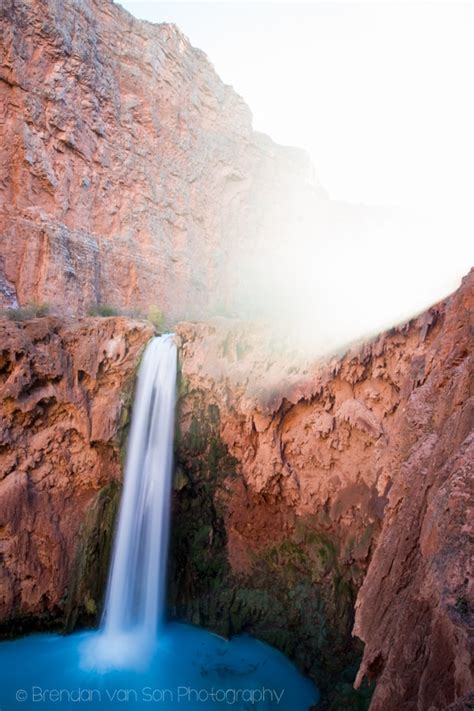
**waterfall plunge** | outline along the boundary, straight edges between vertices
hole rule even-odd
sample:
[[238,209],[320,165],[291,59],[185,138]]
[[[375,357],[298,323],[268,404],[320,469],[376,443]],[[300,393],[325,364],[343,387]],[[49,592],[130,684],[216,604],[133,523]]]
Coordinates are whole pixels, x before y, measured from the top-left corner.
[[[0,667],[4,672],[0,689],[0,706],[12,709],[20,686],[27,687],[41,682],[40,691],[93,692],[93,708],[113,711],[124,706],[146,711],[157,704],[168,711],[184,707],[197,711],[231,705],[236,709],[250,708],[244,695],[277,692],[281,701],[256,703],[259,709],[277,706],[283,711],[308,708],[318,701],[319,695],[313,684],[302,677],[281,653],[247,636],[228,641],[196,627],[174,623],[159,628],[164,618],[167,546],[168,540],[177,358],[173,337],[168,335],[152,341],[146,350],[139,373],[129,440],[125,479],[102,625],[98,631],[84,631],[70,636],[38,635],[0,644]],[[77,701],[75,697],[58,705],[64,711]],[[230,700],[216,703],[216,691]]]
[[86,666],[103,667],[116,667],[146,664],[155,646],[160,625],[163,621],[165,604],[167,555],[169,528],[177,364],[177,353],[172,334],[152,339],[146,349],[139,372],[132,416],[124,483],[102,624],[93,648],[87,650]]

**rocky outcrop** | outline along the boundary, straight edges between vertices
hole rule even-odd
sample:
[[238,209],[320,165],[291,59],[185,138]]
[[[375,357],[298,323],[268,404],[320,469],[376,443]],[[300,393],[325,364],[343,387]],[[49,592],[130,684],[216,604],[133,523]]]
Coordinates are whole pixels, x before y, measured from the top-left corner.
[[474,690],[473,665],[473,632],[474,598],[471,557],[474,528],[472,484],[474,453],[474,416],[472,342],[472,317],[474,302],[474,273],[470,274],[459,293],[451,299],[442,317],[442,325],[423,355],[413,359],[409,376],[404,385],[404,405],[397,415],[387,449],[387,464],[394,473],[382,530],[366,577],[358,597],[355,632],[366,644],[358,681],[365,675],[378,678],[371,711],[395,708],[440,710]]
[[144,345],[154,332],[150,324],[118,319],[90,319],[68,324],[55,318],[39,318],[24,322],[0,321],[0,624],[4,632],[18,634],[22,629],[43,628],[67,620],[68,625],[95,620],[104,586],[113,520],[122,473],[121,448],[137,363]]
[[140,22],[111,0],[46,0],[3,0],[0,11],[2,37],[0,63],[0,307],[46,302],[61,314],[82,314],[98,303],[144,312],[151,304],[159,307],[169,319],[194,317],[225,306],[226,292],[239,276],[232,266],[232,254],[251,249],[259,239],[282,231],[283,222],[299,219],[298,211],[288,209],[295,199],[317,198],[319,192],[307,184],[311,166],[302,151],[278,147],[270,139],[252,131],[250,110],[232,89],[221,82],[203,52],[193,48],[185,36],[173,25]]
[[223,320],[202,324],[182,324],[178,329],[182,361],[175,518],[172,601],[178,614],[225,632],[249,631],[284,649],[322,686],[324,708],[352,708],[351,692],[361,648],[351,636],[352,631],[366,643],[356,685],[365,677],[376,684],[371,710],[439,710],[466,694],[472,682],[469,624],[472,602],[468,541],[472,531],[468,510],[472,415],[469,394],[469,324],[474,277],[472,273],[453,297],[404,326],[392,330],[339,358],[321,363],[305,362],[260,328]]

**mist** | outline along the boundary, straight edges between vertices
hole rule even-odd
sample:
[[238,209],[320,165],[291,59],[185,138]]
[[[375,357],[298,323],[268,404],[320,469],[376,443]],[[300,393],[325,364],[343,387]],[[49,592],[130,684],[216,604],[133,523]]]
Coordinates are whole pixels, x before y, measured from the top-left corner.
[[221,77],[241,94],[252,110],[254,128],[281,144],[299,147],[308,155],[305,189],[295,193],[291,181],[279,176],[279,185],[251,210],[251,219],[238,237],[239,248],[222,263],[227,275],[225,313],[243,318],[268,320],[281,336],[285,334],[316,353],[329,352],[403,322],[455,290],[473,262],[471,197],[472,193],[472,122],[471,7],[470,3],[242,2],[162,2],[128,0],[122,4],[137,16],[156,22],[173,22],[190,37],[191,43],[205,51]]

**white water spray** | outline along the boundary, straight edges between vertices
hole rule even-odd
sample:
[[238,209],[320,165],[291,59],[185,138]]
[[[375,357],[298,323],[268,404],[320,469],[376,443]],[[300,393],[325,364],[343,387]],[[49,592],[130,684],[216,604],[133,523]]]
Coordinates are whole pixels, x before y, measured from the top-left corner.
[[152,340],[145,351],[139,372],[128,445],[125,477],[102,624],[93,649],[88,649],[86,666],[130,666],[146,662],[155,646],[158,632],[164,618],[167,558],[169,530],[175,402],[176,396],[177,353],[172,335],[168,334]]

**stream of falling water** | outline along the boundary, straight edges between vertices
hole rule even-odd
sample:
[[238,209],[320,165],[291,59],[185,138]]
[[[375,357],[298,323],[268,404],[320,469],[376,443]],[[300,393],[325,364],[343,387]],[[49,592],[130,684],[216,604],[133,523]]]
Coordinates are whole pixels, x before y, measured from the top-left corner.
[[120,665],[146,660],[154,646],[157,635],[164,618],[168,540],[170,523],[170,505],[177,365],[177,350],[171,333],[153,339],[146,348],[139,371],[129,439],[123,491],[109,577],[105,606],[97,643],[97,663]]

